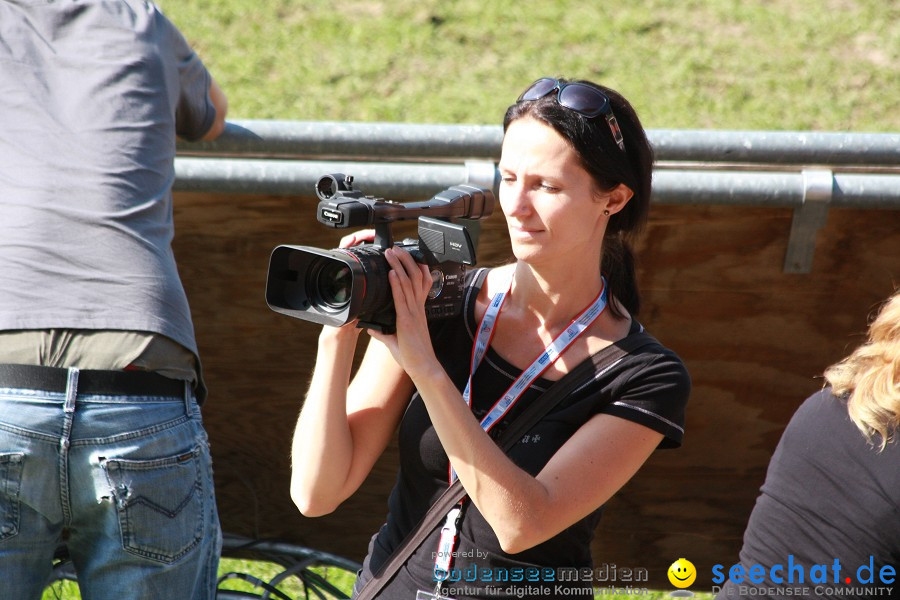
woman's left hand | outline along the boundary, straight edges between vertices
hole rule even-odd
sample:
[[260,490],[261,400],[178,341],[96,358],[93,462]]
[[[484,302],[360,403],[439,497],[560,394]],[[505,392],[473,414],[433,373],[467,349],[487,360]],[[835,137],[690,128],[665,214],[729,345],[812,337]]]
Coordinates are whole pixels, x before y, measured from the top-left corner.
[[396,315],[396,334],[389,335],[370,329],[370,335],[387,346],[397,361],[413,379],[439,366],[431,343],[424,306],[433,282],[428,265],[418,264],[406,250],[393,247],[385,250],[385,257],[391,269],[388,274]]

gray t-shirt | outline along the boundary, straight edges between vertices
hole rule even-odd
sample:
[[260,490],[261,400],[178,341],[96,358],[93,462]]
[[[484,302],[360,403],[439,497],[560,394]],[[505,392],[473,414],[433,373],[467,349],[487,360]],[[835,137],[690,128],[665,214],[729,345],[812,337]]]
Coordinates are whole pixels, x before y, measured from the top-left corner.
[[208,96],[210,74],[177,29],[153,4],[139,0],[3,0],[0,4],[0,304],[0,330],[45,329],[74,329],[140,331],[162,334],[196,354],[197,350],[187,299],[179,278],[171,245],[174,234],[171,187],[173,182],[176,135],[196,140],[210,129],[216,112]]

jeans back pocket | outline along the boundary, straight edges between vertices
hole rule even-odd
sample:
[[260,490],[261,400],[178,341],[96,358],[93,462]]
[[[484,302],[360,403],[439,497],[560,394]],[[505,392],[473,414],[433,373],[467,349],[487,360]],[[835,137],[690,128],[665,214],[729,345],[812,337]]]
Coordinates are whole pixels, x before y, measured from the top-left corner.
[[19,498],[21,486],[22,473],[25,453],[19,452],[0,453],[0,541],[15,536],[19,530],[20,502]]
[[138,460],[109,458],[105,462],[105,468],[115,501],[124,549],[134,554],[165,563],[173,563],[200,544],[209,509],[204,488],[203,453],[199,446],[182,454],[151,460]]

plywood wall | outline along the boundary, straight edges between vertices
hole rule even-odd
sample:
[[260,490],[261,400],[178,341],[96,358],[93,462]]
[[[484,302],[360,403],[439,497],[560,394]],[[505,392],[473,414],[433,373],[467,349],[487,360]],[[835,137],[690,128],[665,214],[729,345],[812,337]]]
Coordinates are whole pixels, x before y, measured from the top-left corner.
[[[821,371],[861,341],[871,311],[900,284],[900,217],[892,211],[832,210],[818,238],[812,274],[784,275],[782,267],[791,221],[790,209],[681,206],[654,206],[649,225],[638,247],[640,284],[646,301],[640,319],[661,341],[682,355],[692,375],[695,390],[689,403],[685,444],[680,450],[659,452],[609,504],[593,545],[597,565],[649,569],[651,587],[669,588],[664,571],[679,556],[692,560],[700,574],[695,589],[708,585],[711,565],[735,562],[742,533],[775,443],[797,405],[822,386]],[[360,492],[333,515],[315,520],[302,517],[291,503],[288,490],[290,438],[313,363],[317,326],[276,314],[265,307],[264,286],[269,253],[277,244],[290,243],[333,248],[341,235],[316,223],[312,198],[177,193],[175,252],[190,300],[210,396],[203,413],[212,443],[220,514],[226,531],[256,537],[285,539],[362,560],[368,540],[385,518],[387,495],[395,477],[396,449],[391,446]],[[484,265],[505,261],[509,250],[501,214],[485,222],[479,256]]]

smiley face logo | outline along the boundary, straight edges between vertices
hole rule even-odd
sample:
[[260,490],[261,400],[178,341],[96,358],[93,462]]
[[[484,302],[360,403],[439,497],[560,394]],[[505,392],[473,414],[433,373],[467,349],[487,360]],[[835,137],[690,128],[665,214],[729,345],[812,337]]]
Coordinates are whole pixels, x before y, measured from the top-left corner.
[[667,572],[668,578],[671,584],[677,588],[686,588],[693,584],[696,578],[697,572],[693,564],[684,558],[678,558],[669,568]]

